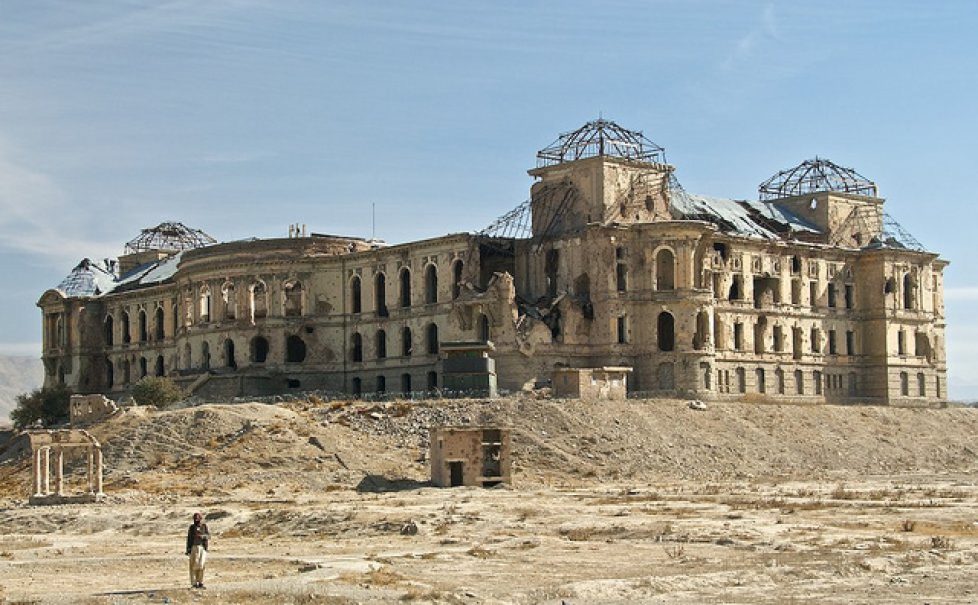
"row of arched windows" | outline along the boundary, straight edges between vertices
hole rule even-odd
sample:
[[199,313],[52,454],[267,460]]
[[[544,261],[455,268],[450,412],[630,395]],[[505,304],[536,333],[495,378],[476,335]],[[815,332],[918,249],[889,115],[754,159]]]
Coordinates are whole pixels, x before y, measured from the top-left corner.
[[[439,353],[439,345],[438,326],[432,322],[425,329],[425,350],[427,354],[432,355]],[[386,330],[380,329],[375,333],[374,348],[376,359],[383,359],[388,357],[388,336]],[[360,362],[364,361],[364,355],[363,336],[358,332],[354,332],[351,337],[351,361]],[[409,357],[413,352],[413,336],[412,331],[408,326],[401,329],[400,340],[400,356]]]
[[[163,307],[158,305],[154,312],[154,318],[151,327],[146,311],[140,308],[137,314],[136,337],[136,342],[149,342],[151,334],[154,340],[160,341],[165,339],[165,319]],[[133,340],[131,317],[127,310],[123,310],[120,315],[121,340],[122,344],[130,344]],[[115,317],[109,313],[105,319],[103,328],[104,334],[104,339],[106,346],[114,346],[116,339]]]
[[[400,308],[408,308],[414,305],[412,290],[412,276],[410,268],[404,267],[398,272],[398,304]],[[382,272],[378,272],[374,277],[374,309],[380,317],[388,316],[387,301],[387,276]],[[424,268],[424,304],[436,304],[438,300],[438,280],[436,265],[430,264]],[[350,312],[359,313],[363,312],[362,282],[360,275],[354,275],[350,282]],[[463,266],[463,261],[457,258],[452,265],[452,299],[459,297]]]

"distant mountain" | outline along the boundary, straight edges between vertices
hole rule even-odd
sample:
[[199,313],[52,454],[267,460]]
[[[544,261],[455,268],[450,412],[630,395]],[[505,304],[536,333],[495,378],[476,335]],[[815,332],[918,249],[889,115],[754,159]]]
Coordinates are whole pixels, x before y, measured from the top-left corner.
[[40,387],[43,382],[43,366],[40,359],[32,357],[0,355],[0,424],[7,424],[9,420],[9,414],[16,404],[16,396]]

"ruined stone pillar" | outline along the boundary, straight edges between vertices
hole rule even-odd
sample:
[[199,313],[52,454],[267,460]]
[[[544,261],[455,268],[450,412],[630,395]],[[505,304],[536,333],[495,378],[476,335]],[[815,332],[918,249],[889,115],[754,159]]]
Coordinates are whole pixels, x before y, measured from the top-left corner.
[[88,490],[90,493],[94,493],[94,447],[89,447],[87,451],[87,476]]
[[59,448],[56,453],[56,461],[55,465],[56,471],[56,492],[58,496],[64,495],[64,449]]
[[38,496],[42,495],[42,450],[38,449],[33,452],[32,459],[33,483],[33,495]]
[[47,495],[51,493],[50,484],[50,447],[44,447],[41,451],[43,452],[42,457],[42,470],[43,490],[43,494]]
[[103,461],[101,449],[97,447],[95,450],[95,470],[94,474],[95,486],[95,494],[100,496],[103,492]]

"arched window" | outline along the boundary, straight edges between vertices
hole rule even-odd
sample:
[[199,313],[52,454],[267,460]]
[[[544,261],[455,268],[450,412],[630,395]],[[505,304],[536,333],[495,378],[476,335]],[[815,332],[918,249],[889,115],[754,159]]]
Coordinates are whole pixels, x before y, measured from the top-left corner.
[[262,281],[258,280],[250,286],[252,319],[258,319],[267,317],[268,309],[268,302],[267,297],[268,293],[266,284]]
[[460,259],[456,259],[452,265],[452,299],[458,299],[460,293],[463,269],[463,261]]
[[156,341],[161,341],[165,339],[165,324],[164,311],[162,306],[157,306],[155,312],[154,322],[155,334]]
[[269,350],[269,343],[263,336],[255,336],[250,343],[250,362],[258,364],[265,363],[267,359]]
[[140,309],[138,315],[138,326],[139,342],[146,342],[148,339],[148,335],[147,316],[145,310]]
[[674,318],[671,313],[663,311],[659,314],[657,322],[657,342],[659,351],[670,351],[674,350],[675,343]]
[[130,317],[128,311],[123,311],[121,316],[122,330],[122,343],[127,344],[131,342],[130,325]]
[[211,294],[208,286],[205,285],[200,288],[199,295],[199,319],[202,323],[210,321],[211,311]]
[[426,336],[427,354],[438,354],[439,348],[438,326],[431,322],[426,329]]
[[375,277],[375,286],[374,290],[375,304],[375,309],[378,316],[383,317],[388,317],[388,312],[386,304],[386,276],[382,273],[378,273]]
[[438,286],[437,281],[437,270],[435,265],[429,264],[425,270],[425,304],[433,304],[437,303],[437,290]]
[[909,272],[904,276],[903,283],[903,307],[908,310],[913,308],[914,293],[913,290],[913,282],[911,274]]
[[376,359],[384,359],[387,355],[387,339],[385,330],[381,329],[376,332]]
[[284,286],[284,315],[287,317],[298,317],[303,315],[303,286],[301,282],[297,281],[287,282]]
[[286,363],[300,363],[304,361],[306,357],[306,345],[300,336],[296,335],[289,335],[286,339]]
[[222,298],[225,310],[225,319],[234,320],[237,314],[237,301],[234,282],[228,281],[222,285]]
[[408,357],[412,355],[413,345],[412,330],[408,327],[404,327],[401,332],[401,355],[404,357]]
[[105,361],[105,368],[106,382],[107,388],[111,388],[115,385],[114,374],[114,365],[110,359],[106,358]]
[[157,377],[161,377],[165,375],[165,363],[163,355],[158,355],[156,359],[155,368],[155,374]]
[[184,357],[185,363],[184,367],[187,369],[193,368],[192,346],[188,341],[184,347]]
[[403,373],[401,376],[401,392],[406,395],[410,394],[412,391],[412,383],[411,374],[407,373]]
[[351,358],[353,362],[363,362],[363,349],[362,336],[358,333],[353,333],[351,337]]
[[479,340],[486,342],[490,341],[490,321],[487,315],[483,314],[480,314],[478,326],[479,332]]
[[710,345],[710,326],[709,315],[707,311],[701,311],[697,313],[696,322],[696,330],[693,339],[693,348],[696,350],[704,350]]
[[148,363],[146,357],[140,357],[138,364],[139,364],[139,368],[140,378],[146,377],[148,373]]
[[624,247],[616,247],[616,288],[618,292],[626,292],[628,288],[627,279],[627,267]]
[[109,347],[113,346],[114,342],[114,320],[112,315],[107,315],[104,325],[104,337],[105,345]]
[[675,259],[671,250],[664,248],[656,254],[656,289],[660,291],[671,290],[675,289]]
[[131,365],[129,360],[125,359],[122,363],[123,375],[123,384],[127,385],[131,383]]
[[407,308],[412,305],[411,286],[411,273],[409,269],[405,267],[401,271],[399,275],[400,287],[400,307]]
[[232,369],[237,367],[234,341],[229,338],[224,341],[224,356],[225,366]]
[[201,354],[201,368],[205,370],[210,370],[210,359],[209,344],[206,340],[202,343]]
[[362,313],[362,295],[361,280],[359,276],[354,275],[350,282],[351,302],[351,313]]

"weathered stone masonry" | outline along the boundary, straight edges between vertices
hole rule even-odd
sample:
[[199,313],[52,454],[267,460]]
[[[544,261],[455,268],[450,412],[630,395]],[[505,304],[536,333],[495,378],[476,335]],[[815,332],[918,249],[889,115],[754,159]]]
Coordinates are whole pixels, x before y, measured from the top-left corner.
[[215,243],[200,232],[170,223],[145,231],[116,262],[82,261],[62,284],[42,295],[46,384],[64,382],[79,392],[122,395],[144,375],[170,375],[203,396],[253,395],[315,389],[352,393],[425,391],[441,387],[439,344],[446,341],[491,340],[500,389],[517,389],[548,379],[556,367],[634,367],[627,384],[632,391],[714,398],[773,398],[803,402],[857,402],[927,406],[947,398],[942,271],[947,263],[921,247],[885,214],[875,185],[853,171],[816,158],[762,183],[760,201],[736,201],[688,194],[679,186],[662,150],[639,134],[600,119],[566,135],[540,153],[530,200],[494,229],[390,246],[367,240],[291,231],[289,238]]

